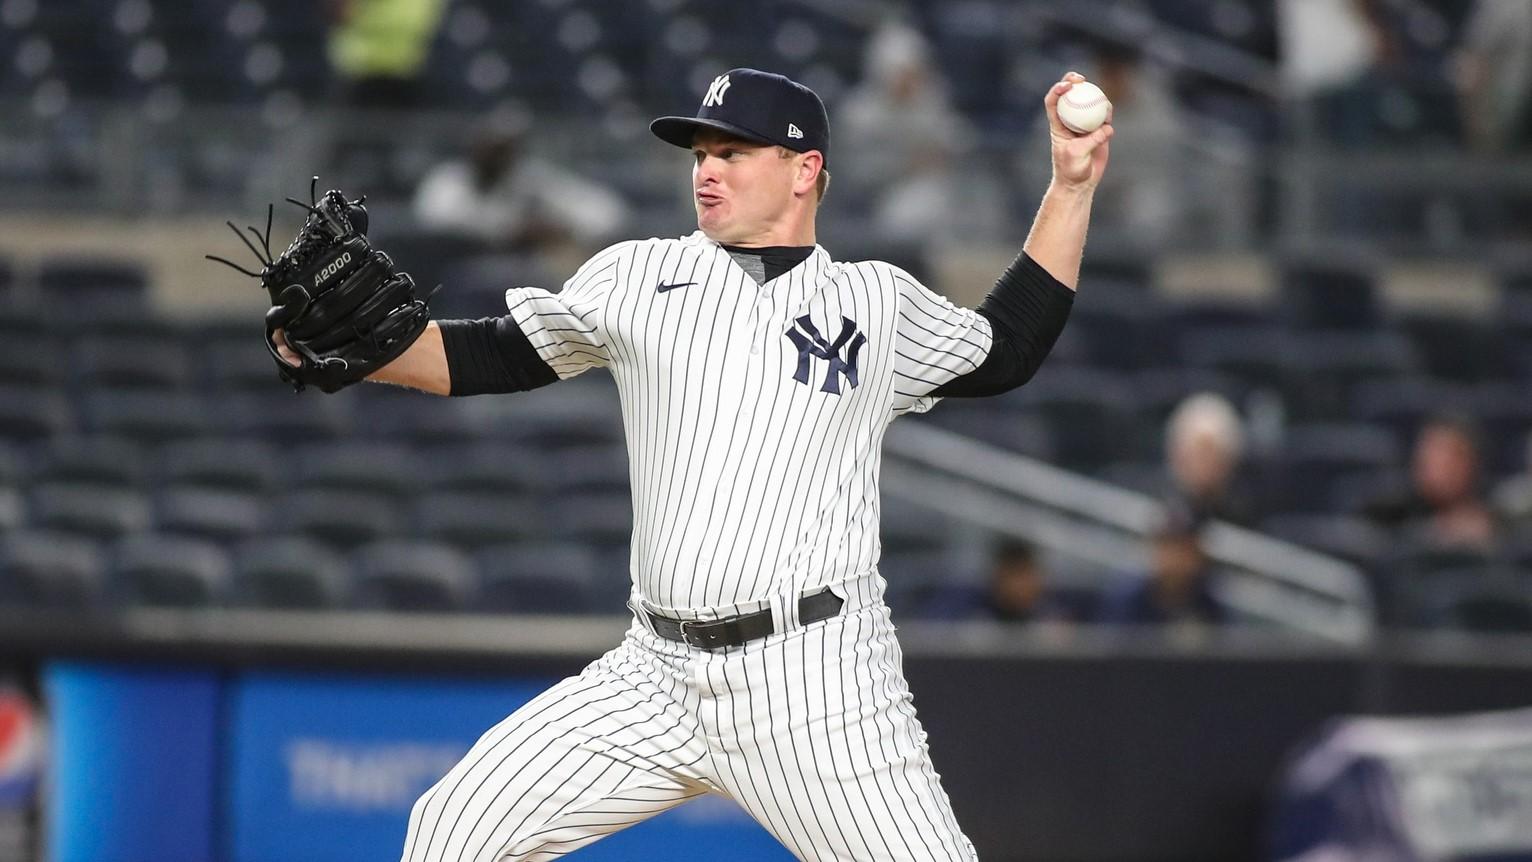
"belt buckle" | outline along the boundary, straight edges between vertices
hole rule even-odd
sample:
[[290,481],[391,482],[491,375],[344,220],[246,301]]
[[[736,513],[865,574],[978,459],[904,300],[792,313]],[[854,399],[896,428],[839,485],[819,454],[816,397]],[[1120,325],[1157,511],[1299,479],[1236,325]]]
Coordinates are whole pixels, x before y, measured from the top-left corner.
[[715,649],[722,644],[721,636],[712,633],[704,627],[710,621],[690,620],[681,620],[678,625],[683,641],[692,646],[703,649]]

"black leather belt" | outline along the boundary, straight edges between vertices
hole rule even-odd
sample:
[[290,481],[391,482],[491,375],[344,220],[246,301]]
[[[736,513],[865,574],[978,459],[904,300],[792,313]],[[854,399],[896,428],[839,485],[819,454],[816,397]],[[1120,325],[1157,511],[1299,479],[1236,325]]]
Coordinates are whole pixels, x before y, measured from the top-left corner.
[[[643,611],[653,631],[661,637],[705,649],[740,646],[749,641],[772,634],[774,629],[770,608],[756,612],[712,621],[678,620]],[[819,592],[799,598],[799,623],[804,625],[837,616],[845,601],[828,587]]]

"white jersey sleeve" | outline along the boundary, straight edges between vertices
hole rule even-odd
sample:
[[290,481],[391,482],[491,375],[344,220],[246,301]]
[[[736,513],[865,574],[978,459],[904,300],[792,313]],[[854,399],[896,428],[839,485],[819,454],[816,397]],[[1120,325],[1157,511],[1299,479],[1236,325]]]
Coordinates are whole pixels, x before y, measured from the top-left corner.
[[505,300],[510,314],[546,363],[564,380],[594,367],[605,367],[611,363],[603,311],[616,280],[623,247],[619,245],[607,249],[591,258],[568,280],[558,294],[534,286],[506,290]]
[[901,269],[891,268],[896,289],[897,313],[895,324],[893,413],[927,412],[940,398],[930,394],[939,386],[976,369],[988,355],[993,342],[993,332],[989,321],[973,310],[961,308],[933,292]]

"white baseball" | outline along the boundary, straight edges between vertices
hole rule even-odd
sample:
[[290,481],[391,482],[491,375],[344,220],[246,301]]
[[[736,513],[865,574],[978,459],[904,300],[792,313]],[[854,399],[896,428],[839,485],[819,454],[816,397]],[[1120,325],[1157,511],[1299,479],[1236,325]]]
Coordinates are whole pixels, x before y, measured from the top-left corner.
[[1111,105],[1104,92],[1096,85],[1087,81],[1074,83],[1060,98],[1057,104],[1057,109],[1060,120],[1070,130],[1080,134],[1085,134],[1093,131],[1102,125],[1106,118]]

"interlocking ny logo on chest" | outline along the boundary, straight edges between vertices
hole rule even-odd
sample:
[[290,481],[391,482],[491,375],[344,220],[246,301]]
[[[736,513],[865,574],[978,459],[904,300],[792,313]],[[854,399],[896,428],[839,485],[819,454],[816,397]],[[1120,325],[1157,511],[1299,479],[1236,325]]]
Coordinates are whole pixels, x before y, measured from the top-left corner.
[[867,340],[865,334],[858,332],[855,321],[842,316],[841,331],[833,341],[825,340],[807,314],[795,320],[795,327],[784,334],[797,349],[798,357],[793,380],[810,386],[810,375],[815,358],[827,362],[820,391],[837,395],[841,394],[840,383],[842,376],[853,389],[859,385],[858,364],[860,351]]

